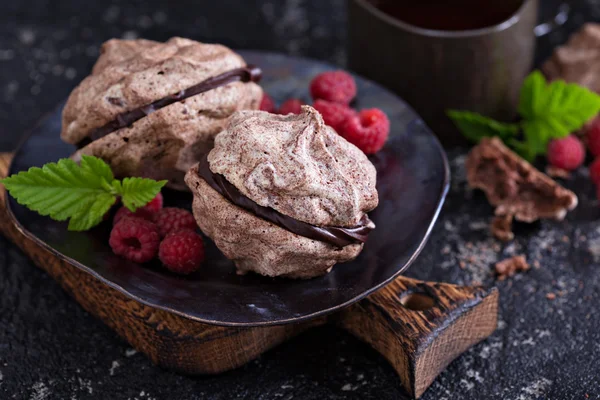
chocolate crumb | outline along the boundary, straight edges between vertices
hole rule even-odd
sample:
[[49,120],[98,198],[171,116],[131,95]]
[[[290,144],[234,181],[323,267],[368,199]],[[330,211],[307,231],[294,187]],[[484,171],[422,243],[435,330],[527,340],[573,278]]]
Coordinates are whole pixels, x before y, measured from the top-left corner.
[[548,164],[545,171],[548,176],[555,178],[569,179],[570,177],[570,172],[564,169],[549,165]]
[[495,270],[498,280],[504,280],[508,277],[514,276],[518,272],[526,271],[530,269],[530,267],[526,260],[525,255],[519,255],[504,260],[499,262],[495,264]]
[[510,241],[514,239],[514,234],[512,231],[512,225],[513,215],[505,215],[503,216],[498,216],[494,217],[490,226],[490,230],[493,236],[498,239],[502,241],[506,242]]
[[504,145],[499,138],[484,138],[479,144],[472,149],[466,161],[467,179],[470,187],[483,190],[490,204],[495,207],[495,215],[504,219],[495,219],[492,224],[492,233],[498,238],[511,238],[512,233],[509,221],[513,218],[519,221],[531,223],[539,219],[550,218],[558,220],[563,220],[567,212],[574,209],[578,203],[578,198],[573,192],[564,188],[551,178],[538,170]]

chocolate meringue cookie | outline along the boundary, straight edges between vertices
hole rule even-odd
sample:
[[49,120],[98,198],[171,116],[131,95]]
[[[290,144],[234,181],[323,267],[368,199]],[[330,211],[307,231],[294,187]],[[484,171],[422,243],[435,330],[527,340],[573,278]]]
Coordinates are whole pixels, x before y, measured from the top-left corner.
[[376,171],[364,153],[341,137],[331,128],[325,125],[320,114],[310,106],[304,106],[301,115],[280,116],[259,111],[239,111],[232,116],[226,129],[216,137],[214,149],[209,153],[206,160],[194,166],[187,174],[185,180],[194,195],[193,211],[200,228],[237,267],[239,273],[251,271],[268,276],[280,276],[292,278],[309,278],[325,274],[334,264],[354,259],[361,252],[367,233],[375,227],[366,214],[377,206]]
[[[110,40],[102,46],[101,54],[92,72],[71,94],[63,111],[62,140],[81,147],[74,157],[86,154],[100,157],[110,164],[116,176],[141,176],[156,179],[168,179],[172,187],[186,189],[183,178],[187,170],[212,148],[215,136],[224,128],[229,118],[235,111],[247,109],[253,110],[259,107],[263,91],[254,81],[258,80],[257,70],[247,67],[242,57],[223,45],[201,43],[183,38],[173,38],[164,43],[145,40]],[[200,91],[189,93],[189,89],[200,87]]]

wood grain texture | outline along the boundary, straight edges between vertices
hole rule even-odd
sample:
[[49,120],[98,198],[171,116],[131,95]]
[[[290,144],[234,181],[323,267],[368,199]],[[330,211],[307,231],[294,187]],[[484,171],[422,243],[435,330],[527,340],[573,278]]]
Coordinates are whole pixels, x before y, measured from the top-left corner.
[[412,396],[419,398],[443,369],[453,360],[470,347],[487,337],[496,329],[497,321],[498,292],[495,288],[491,290],[475,287],[466,287],[434,282],[424,282],[402,277],[355,305],[341,312],[338,323],[354,335],[368,343],[385,357],[397,371],[404,386]]
[[[0,189],[0,231],[18,246],[41,268],[53,277],[83,308],[103,321],[139,351],[144,353],[157,365],[187,374],[215,374],[239,367],[271,348],[309,328],[327,323],[326,317],[299,324],[253,328],[230,328],[207,325],[147,306],[129,298],[76,267],[58,259],[22,233],[13,222],[4,205],[6,192]],[[464,351],[493,332],[497,322],[498,291],[430,282],[425,282],[399,277],[392,283],[366,299],[344,310],[332,318],[337,324],[368,343],[385,357],[397,371],[404,387],[412,397],[419,397],[450,362]],[[0,176],[4,176],[8,168],[10,158],[9,154],[0,154]]]

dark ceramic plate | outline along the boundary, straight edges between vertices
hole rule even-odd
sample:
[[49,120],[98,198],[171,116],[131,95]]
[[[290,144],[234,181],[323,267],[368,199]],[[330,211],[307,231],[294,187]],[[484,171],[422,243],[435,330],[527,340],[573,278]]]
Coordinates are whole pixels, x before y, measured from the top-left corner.
[[[355,302],[389,282],[412,263],[424,246],[444,200],[449,184],[448,164],[443,150],[435,137],[414,112],[400,99],[381,87],[357,76],[359,95],[355,106],[360,108],[380,107],[390,115],[392,129],[391,138],[385,148],[372,160],[377,167],[380,205],[370,216],[378,227],[371,235],[361,255],[353,262],[338,265],[326,276],[304,281],[265,278],[253,274],[238,276],[232,263],[223,257],[210,241],[207,246],[207,258],[201,271],[188,277],[175,276],[162,269],[158,263],[143,266],[128,262],[112,254],[107,242],[111,223],[106,223],[87,233],[68,232],[65,223],[56,222],[29,211],[11,199],[8,205],[24,232],[60,257],[91,274],[117,290],[145,304],[179,314],[206,323],[230,326],[252,326],[291,323],[328,313]],[[291,97],[299,97],[308,102],[308,83],[316,73],[334,68],[324,63],[279,55],[254,52],[242,52],[247,61],[262,67],[264,71],[263,87],[279,102]],[[10,172],[14,173],[68,156],[74,151],[73,147],[60,141],[61,106],[39,125],[17,151]],[[168,191],[165,196],[166,204],[191,207],[191,195]]]

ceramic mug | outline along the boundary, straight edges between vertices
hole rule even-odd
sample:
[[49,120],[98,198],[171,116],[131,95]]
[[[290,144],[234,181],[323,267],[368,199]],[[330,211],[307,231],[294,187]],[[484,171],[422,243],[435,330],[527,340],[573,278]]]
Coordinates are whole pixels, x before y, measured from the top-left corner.
[[[417,111],[446,145],[463,142],[462,138],[445,113],[448,108],[474,111],[499,120],[510,120],[515,117],[521,84],[533,65],[535,42],[534,30],[537,20],[538,0],[521,0],[511,16],[495,25],[469,30],[438,30],[421,28],[401,21],[376,8],[370,0],[348,0],[349,45],[348,60],[351,69],[395,91]],[[397,0],[402,1],[420,1],[416,0]],[[491,2],[482,2],[488,6]]]

